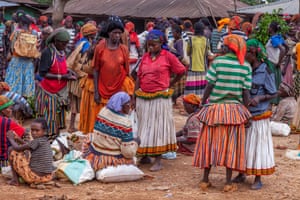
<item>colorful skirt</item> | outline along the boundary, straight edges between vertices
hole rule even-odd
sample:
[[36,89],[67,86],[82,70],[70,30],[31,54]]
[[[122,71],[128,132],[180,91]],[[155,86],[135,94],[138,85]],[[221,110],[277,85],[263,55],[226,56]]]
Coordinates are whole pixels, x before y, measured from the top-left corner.
[[[94,87],[93,78],[91,78],[85,77],[87,78],[82,78],[80,85],[82,88],[82,93],[80,107],[80,115],[79,130],[86,134],[86,133],[90,133],[93,132],[94,125],[98,114],[103,107],[105,107],[108,102],[109,98],[101,98],[101,100],[100,104],[97,104],[94,100]],[[129,94],[129,95],[133,95],[134,89],[134,84],[133,80],[129,77],[125,77],[121,90]]]
[[204,123],[202,130],[197,139],[193,161],[194,167],[207,168],[211,166],[221,166],[242,172],[246,171],[246,157],[245,153],[246,133],[245,124],[247,123],[251,116],[247,108],[240,104],[214,104],[203,107],[199,113],[199,120]]
[[44,176],[37,175],[36,173],[32,171],[29,165],[30,164],[30,160],[26,158],[24,152],[20,152],[12,151],[10,155],[10,160],[12,161],[13,167],[17,174],[23,178],[25,182],[29,184],[34,183],[34,184],[45,183],[51,181],[53,178],[53,174],[49,174]]
[[246,169],[246,173],[249,175],[268,175],[273,174],[275,170],[275,166],[273,146],[271,130],[270,124],[270,120],[268,117],[267,119],[255,120],[251,121],[251,126],[247,129],[246,144],[246,158],[247,162]]
[[187,95],[192,93],[197,95],[200,97],[202,97],[204,93],[205,88],[207,84],[206,76],[206,72],[200,72],[188,71],[187,74],[185,86],[184,93],[184,95]]
[[172,109],[172,102],[171,98],[173,91],[171,90],[164,92],[164,91],[153,93],[146,93],[139,90],[136,93],[136,110],[138,122],[138,135],[141,140],[141,142],[137,151],[137,154],[141,156],[157,156],[169,152],[173,152],[177,150],[175,125],[174,125]]
[[[65,120],[66,110],[69,103],[68,101],[60,99],[56,94],[53,94],[46,91],[40,86],[37,86],[36,91],[36,99],[35,106],[36,112],[38,117],[43,117],[46,119],[48,128],[48,138],[50,139],[54,139],[57,137],[59,133],[59,129],[65,128]],[[67,92],[67,90],[64,91]]]
[[134,164],[134,160],[132,159],[128,159],[121,155],[116,156],[112,155],[109,155],[101,153],[94,149],[92,145],[90,145],[91,143],[91,138],[93,133],[90,134],[85,137],[82,147],[83,157],[83,158],[87,160],[91,163],[91,165],[95,172],[109,166],[116,166],[124,164]]
[[21,96],[28,97],[34,96],[35,92],[34,71],[34,67],[32,59],[28,58],[17,57],[13,57],[11,61],[10,61],[7,69],[6,72],[5,82],[10,86],[10,91],[20,94]]

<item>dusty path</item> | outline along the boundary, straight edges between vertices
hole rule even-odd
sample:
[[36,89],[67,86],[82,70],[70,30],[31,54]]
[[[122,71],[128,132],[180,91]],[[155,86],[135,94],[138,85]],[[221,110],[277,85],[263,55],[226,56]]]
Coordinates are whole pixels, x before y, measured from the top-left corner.
[[[24,186],[16,187],[7,185],[4,178],[0,176],[0,200],[38,200],[47,195],[59,197],[66,195],[68,199],[79,200],[97,200],[108,199],[117,200],[122,199],[141,200],[164,199],[189,200],[204,199],[213,200],[217,199],[240,200],[266,200],[296,200],[300,199],[300,161],[289,160],[284,156],[285,150],[275,149],[275,154],[277,167],[274,175],[267,177],[263,177],[264,186],[262,190],[258,191],[249,190],[249,187],[254,177],[248,177],[246,183],[239,186],[239,191],[232,193],[223,193],[222,190],[225,178],[225,169],[220,167],[212,169],[211,176],[211,181],[214,187],[205,192],[200,191],[198,186],[202,171],[191,166],[191,158],[180,154],[176,160],[163,160],[164,168],[161,172],[149,172],[150,165],[140,166],[143,171],[148,174],[154,176],[154,179],[143,180],[136,182],[112,184],[103,184],[96,181],[89,182],[78,186],[74,186],[67,182],[61,182],[62,187],[45,190],[37,190]],[[281,145],[285,146],[291,149],[296,149],[299,139],[299,135],[292,135],[288,137],[273,137],[274,146]],[[177,129],[181,127],[185,120],[185,117],[181,116],[175,111],[175,120]],[[60,198],[47,198],[51,200]]]

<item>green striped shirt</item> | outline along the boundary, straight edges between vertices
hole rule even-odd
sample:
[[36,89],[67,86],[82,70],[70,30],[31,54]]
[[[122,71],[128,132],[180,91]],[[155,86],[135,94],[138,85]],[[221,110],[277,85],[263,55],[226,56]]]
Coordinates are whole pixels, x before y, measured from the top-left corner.
[[251,89],[252,73],[252,69],[249,63],[245,61],[244,65],[240,64],[235,55],[230,53],[224,56],[220,56],[215,59],[212,64],[207,73],[206,79],[210,83],[214,85],[214,87],[210,95],[210,103],[242,103],[242,89]]

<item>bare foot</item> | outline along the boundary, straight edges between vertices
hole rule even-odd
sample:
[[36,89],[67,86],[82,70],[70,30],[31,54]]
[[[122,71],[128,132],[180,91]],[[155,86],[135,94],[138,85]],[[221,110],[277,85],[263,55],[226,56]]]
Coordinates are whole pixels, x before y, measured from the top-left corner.
[[155,172],[155,171],[159,171],[159,170],[163,169],[163,167],[161,163],[155,163],[150,169],[150,171]]
[[15,186],[19,186],[19,182],[15,180],[11,180],[7,182],[7,184]]

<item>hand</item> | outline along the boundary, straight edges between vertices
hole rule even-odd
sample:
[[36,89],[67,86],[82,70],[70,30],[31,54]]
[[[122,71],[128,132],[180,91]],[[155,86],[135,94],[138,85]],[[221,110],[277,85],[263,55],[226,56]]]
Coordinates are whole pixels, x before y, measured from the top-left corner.
[[94,101],[98,104],[102,103],[101,102],[101,98],[98,91],[95,91],[94,96]]
[[138,138],[134,138],[134,140],[139,146],[141,142],[140,137],[136,137]]
[[134,95],[131,102],[131,106],[133,110],[136,108],[136,97]]
[[251,99],[249,105],[254,106],[252,107],[256,107],[259,103],[260,101],[260,97],[259,96],[255,96],[255,97]]
[[69,70],[67,74],[67,79],[70,80],[77,80],[77,74],[71,70]]
[[10,130],[7,132],[7,138],[10,139],[14,140],[15,136],[15,132]]

